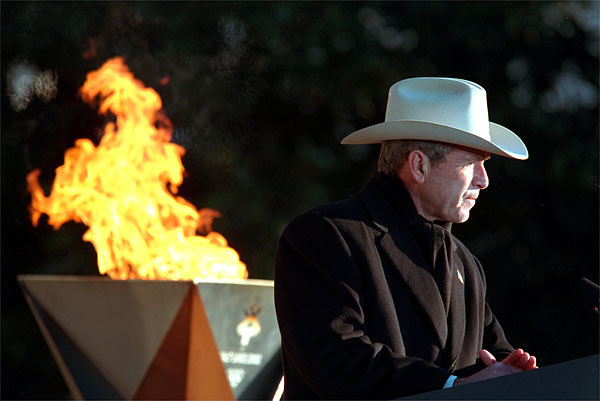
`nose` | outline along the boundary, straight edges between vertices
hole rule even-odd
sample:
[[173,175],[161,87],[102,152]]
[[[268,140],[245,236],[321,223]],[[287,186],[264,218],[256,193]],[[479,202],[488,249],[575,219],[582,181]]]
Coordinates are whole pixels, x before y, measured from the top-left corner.
[[476,164],[474,170],[473,179],[472,183],[476,188],[483,189],[487,188],[489,184],[489,179],[483,161]]

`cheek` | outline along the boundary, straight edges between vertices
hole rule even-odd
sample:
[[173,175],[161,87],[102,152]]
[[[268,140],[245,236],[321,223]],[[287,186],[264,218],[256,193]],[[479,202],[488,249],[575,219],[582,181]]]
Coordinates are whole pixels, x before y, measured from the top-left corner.
[[461,176],[460,182],[459,189],[461,196],[465,195],[472,186],[473,179],[472,170],[470,175],[469,172],[467,172]]
[[452,203],[452,207],[459,208],[469,208],[472,206],[467,199],[465,201],[465,195],[468,191],[469,185],[462,185],[458,184],[453,187],[452,192],[447,194],[448,195],[447,200],[448,198],[449,203]]
[[461,176],[454,181],[454,185],[452,187],[452,193],[455,198],[462,199],[465,194],[468,190],[470,185],[468,180],[463,176]]

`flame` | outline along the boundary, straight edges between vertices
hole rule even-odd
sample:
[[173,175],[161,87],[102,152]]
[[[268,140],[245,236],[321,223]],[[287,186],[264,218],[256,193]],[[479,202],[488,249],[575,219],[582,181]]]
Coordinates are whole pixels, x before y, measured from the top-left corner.
[[[181,157],[185,151],[181,146],[170,142],[172,129],[169,119],[160,112],[162,105],[159,95],[134,77],[120,56],[107,61],[100,69],[89,73],[80,93],[83,100],[90,104],[100,97],[99,113],[113,112],[117,122],[107,124],[102,138],[96,147],[90,139],[77,139],[74,147],[66,151],[63,165],[58,167],[50,195],[46,197],[38,181],[40,170],[34,170],[27,176],[28,188],[32,197],[30,211],[33,224],[37,225],[42,214],[48,215],[48,223],[56,229],[69,220],[83,223],[89,227],[82,238],[92,243],[97,251],[99,272],[115,279],[156,279],[189,280],[196,278],[247,278],[247,270],[236,251],[228,246],[225,237],[211,230],[212,218],[220,216],[218,212],[208,209],[198,210],[182,197],[175,196],[183,180],[183,168]],[[196,234],[200,228],[209,232],[205,236]]]

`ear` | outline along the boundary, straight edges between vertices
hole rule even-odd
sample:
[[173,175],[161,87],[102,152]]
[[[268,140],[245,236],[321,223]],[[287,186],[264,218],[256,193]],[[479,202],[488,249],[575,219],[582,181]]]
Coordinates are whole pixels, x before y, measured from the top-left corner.
[[420,184],[424,183],[428,175],[429,171],[429,160],[427,156],[422,152],[418,150],[412,150],[407,156],[406,163],[408,172],[411,178],[415,182]]

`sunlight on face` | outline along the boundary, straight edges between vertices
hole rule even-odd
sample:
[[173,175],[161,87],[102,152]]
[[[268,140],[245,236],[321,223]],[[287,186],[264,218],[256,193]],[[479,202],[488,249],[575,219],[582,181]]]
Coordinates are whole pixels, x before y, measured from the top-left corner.
[[490,183],[483,163],[490,158],[490,153],[468,148],[455,147],[446,157],[442,163],[432,166],[420,192],[424,217],[432,221],[437,220],[448,222],[459,223],[466,221],[469,217],[471,209],[474,205],[481,189],[485,189]]

